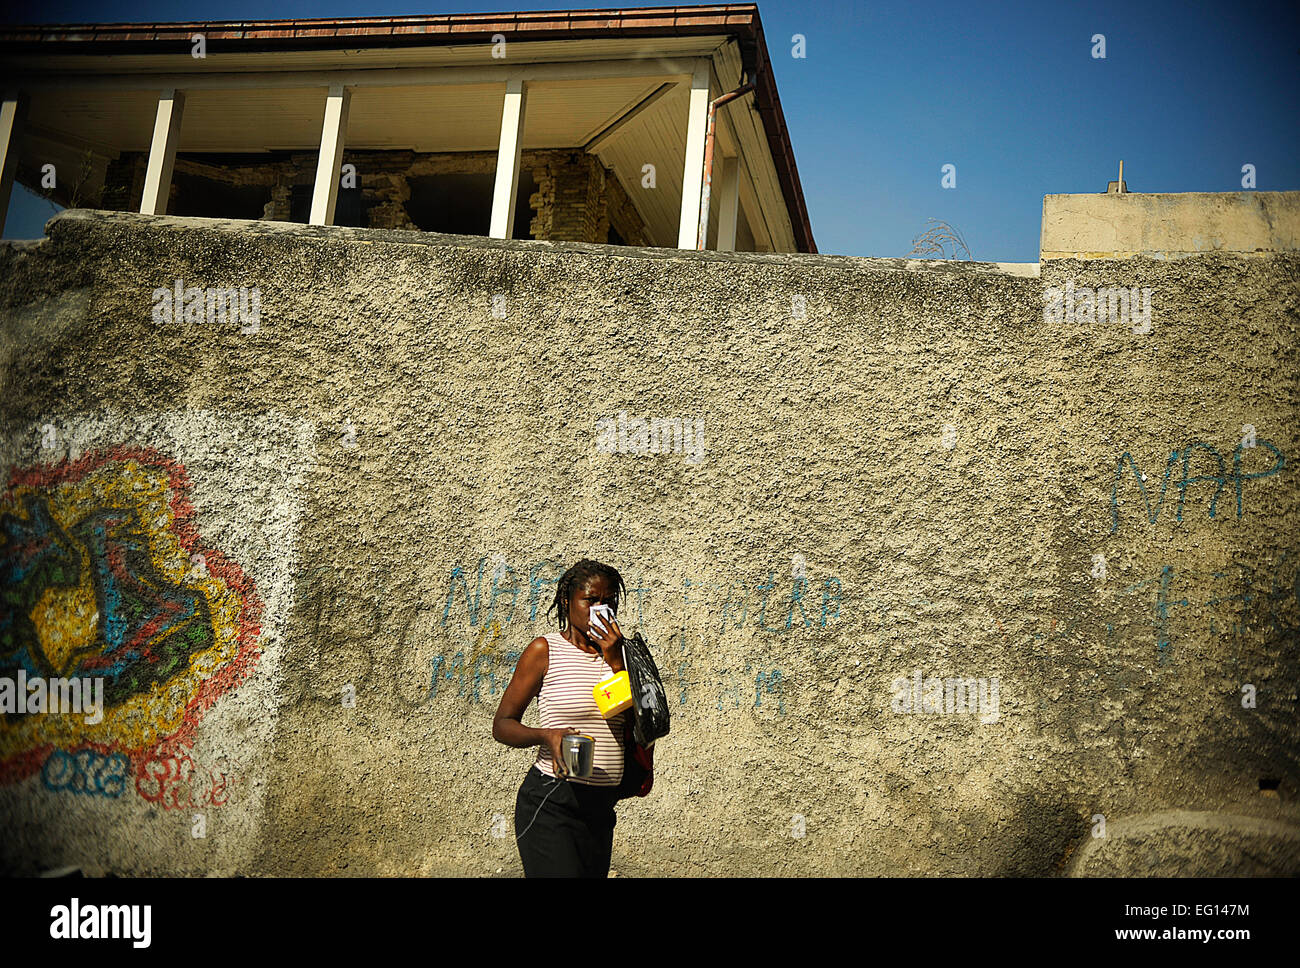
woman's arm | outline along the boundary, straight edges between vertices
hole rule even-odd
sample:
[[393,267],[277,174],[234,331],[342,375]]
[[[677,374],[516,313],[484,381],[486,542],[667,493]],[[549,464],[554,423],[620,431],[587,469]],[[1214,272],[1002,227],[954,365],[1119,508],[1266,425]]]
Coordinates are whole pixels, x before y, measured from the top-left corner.
[[504,692],[493,721],[493,738],[504,745],[520,748],[549,744],[548,730],[529,727],[522,724],[521,717],[532,701],[539,693],[549,664],[548,647],[545,637],[539,637],[531,642],[517,662],[511,681]]

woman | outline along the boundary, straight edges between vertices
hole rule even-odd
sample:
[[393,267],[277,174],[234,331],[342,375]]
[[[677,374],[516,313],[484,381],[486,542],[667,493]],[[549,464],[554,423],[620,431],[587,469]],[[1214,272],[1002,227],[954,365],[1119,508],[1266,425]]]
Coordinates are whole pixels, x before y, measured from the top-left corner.
[[[627,595],[623,580],[614,567],[584,558],[561,576],[550,611],[556,611],[560,631],[534,638],[520,658],[493,721],[493,738],[509,747],[539,747],[538,755],[517,793],[515,817],[516,838],[526,877],[551,876],[608,877],[612,845],[617,790],[623,778],[626,711],[606,720],[599,711],[593,695],[595,684],[622,669],[622,633],[615,620],[603,634],[590,620],[590,608],[602,603],[617,611],[620,596]],[[582,732],[595,738],[594,766],[589,779],[566,777],[561,752],[561,737]],[[539,704],[540,728],[529,728],[520,719],[535,695]]]

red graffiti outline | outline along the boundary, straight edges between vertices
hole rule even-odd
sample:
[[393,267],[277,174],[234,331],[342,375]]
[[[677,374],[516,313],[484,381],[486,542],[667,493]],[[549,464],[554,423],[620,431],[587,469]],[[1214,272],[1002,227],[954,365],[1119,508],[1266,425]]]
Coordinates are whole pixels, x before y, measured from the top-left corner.
[[[142,465],[167,472],[174,534],[187,555],[203,554],[208,572],[217,576],[241,596],[241,611],[236,621],[238,648],[236,655],[202,683],[182,714],[182,725],[154,749],[170,742],[192,748],[198,722],[223,694],[237,687],[254,671],[262,651],[258,646],[264,605],[253,584],[238,565],[216,549],[203,543],[196,527],[196,510],[190,500],[192,486],[184,466],[152,447],[117,445],[111,448],[90,451],[74,462],[64,458],[58,462],[13,469],[5,495],[8,499],[17,487],[46,488],[63,483],[77,483],[106,464],[133,460]],[[55,750],[55,744],[44,744],[19,753],[0,763],[0,785],[15,783],[39,772],[45,759]],[[78,749],[91,749],[102,754],[121,753],[130,756],[138,787],[151,758],[143,756],[145,749],[127,749],[118,744],[83,743]]]
[[[228,786],[233,781],[229,774],[217,771],[210,767],[204,769],[196,766],[185,746],[163,742],[142,758],[135,772],[135,784],[137,792],[143,799],[156,804],[165,810],[224,806],[229,800]],[[195,801],[195,789],[201,783],[199,803]],[[187,798],[182,802],[179,796],[184,790]]]

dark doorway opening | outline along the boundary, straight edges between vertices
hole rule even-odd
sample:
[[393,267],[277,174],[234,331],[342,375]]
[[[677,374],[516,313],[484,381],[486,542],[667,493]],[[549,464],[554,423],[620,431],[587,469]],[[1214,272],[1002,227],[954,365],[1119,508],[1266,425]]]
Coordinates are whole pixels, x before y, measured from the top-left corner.
[[[338,188],[333,225],[352,227],[369,227],[368,211],[371,206],[363,197],[360,176],[357,176],[356,188]],[[309,184],[292,186],[290,196],[290,221],[306,224],[310,218],[311,202],[314,186]]]
[[[419,176],[408,179],[411,195],[405,205],[409,218],[420,230],[454,234],[486,236],[490,230],[492,198],[496,174],[449,173],[429,176]],[[530,169],[524,169],[520,171],[511,238],[532,239],[530,225],[534,214],[528,199],[538,190]]]
[[262,217],[265,206],[271,199],[271,186],[235,186],[197,175],[175,172],[172,179],[176,187],[176,196],[170,212],[174,216],[257,220]]

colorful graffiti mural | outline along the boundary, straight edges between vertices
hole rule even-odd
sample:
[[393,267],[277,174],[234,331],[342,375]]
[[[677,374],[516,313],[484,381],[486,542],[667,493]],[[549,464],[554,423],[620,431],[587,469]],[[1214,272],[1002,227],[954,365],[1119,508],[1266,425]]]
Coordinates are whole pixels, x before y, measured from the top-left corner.
[[230,780],[223,768],[196,769],[189,755],[198,722],[220,697],[244,681],[257,663],[262,601],[240,568],[197,534],[187,472],[179,463],[152,449],[121,446],[62,461],[15,470],[0,503],[0,677],[103,678],[103,719],[93,723],[78,715],[0,715],[0,784],[14,783],[39,773],[46,789],[120,798],[130,776],[140,796],[167,809],[226,802]]

